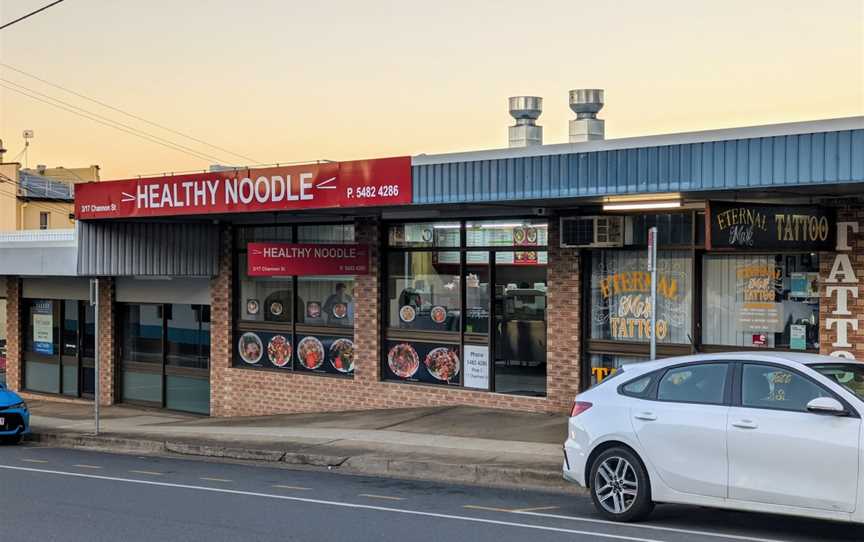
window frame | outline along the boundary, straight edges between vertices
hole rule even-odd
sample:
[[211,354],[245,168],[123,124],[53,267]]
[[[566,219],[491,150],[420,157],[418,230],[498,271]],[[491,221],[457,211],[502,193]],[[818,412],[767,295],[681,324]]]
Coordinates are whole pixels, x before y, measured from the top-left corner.
[[775,362],[756,360],[742,360],[735,362],[737,366],[731,406],[741,408],[779,412],[784,412],[801,414],[824,415],[806,410],[791,409],[762,406],[748,406],[743,404],[743,383],[744,365],[758,365],[777,368],[801,377],[820,388],[831,397],[840,402],[846,410],[846,414],[836,414],[837,417],[845,417],[860,418],[858,411],[845,399],[810,376],[796,368]]
[[[354,318],[351,326],[331,326],[326,324],[297,322],[300,309],[298,290],[299,280],[297,275],[278,276],[282,281],[291,283],[290,320],[282,322],[245,320],[240,317],[247,301],[241,298],[242,269],[239,264],[242,256],[247,254],[247,243],[256,241],[243,238],[243,233],[250,230],[270,228],[283,228],[290,233],[287,239],[279,239],[272,242],[293,243],[312,243],[308,241],[299,241],[298,229],[307,226],[353,226],[354,238],[343,242],[347,244],[357,244],[357,220],[352,220],[266,224],[237,224],[232,233],[232,259],[234,271],[232,275],[232,296],[231,369],[238,369],[330,378],[351,379],[355,376],[354,372],[334,374],[295,368],[297,343],[303,336],[328,337],[339,339],[346,338],[356,343],[355,332],[358,318],[356,300],[354,298]],[[256,366],[236,363],[237,339],[245,332],[261,332],[289,336],[292,348],[291,364],[282,368]],[[357,275],[344,275],[345,279],[356,283]],[[319,244],[339,244],[338,241],[327,241]]]

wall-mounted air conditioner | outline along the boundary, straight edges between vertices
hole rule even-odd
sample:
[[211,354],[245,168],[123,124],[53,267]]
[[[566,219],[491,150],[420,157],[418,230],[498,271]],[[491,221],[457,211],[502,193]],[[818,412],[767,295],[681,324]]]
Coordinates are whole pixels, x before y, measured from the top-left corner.
[[560,246],[572,248],[589,247],[623,247],[624,216],[580,216],[578,217],[560,217]]

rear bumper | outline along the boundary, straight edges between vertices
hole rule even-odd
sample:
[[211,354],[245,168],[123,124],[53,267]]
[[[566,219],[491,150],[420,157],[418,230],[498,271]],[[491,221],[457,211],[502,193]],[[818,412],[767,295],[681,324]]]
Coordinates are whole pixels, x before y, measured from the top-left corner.
[[585,477],[585,468],[586,454],[583,453],[584,448],[580,446],[570,439],[563,446],[564,460],[562,468],[563,478],[568,481],[579,485],[586,488]]

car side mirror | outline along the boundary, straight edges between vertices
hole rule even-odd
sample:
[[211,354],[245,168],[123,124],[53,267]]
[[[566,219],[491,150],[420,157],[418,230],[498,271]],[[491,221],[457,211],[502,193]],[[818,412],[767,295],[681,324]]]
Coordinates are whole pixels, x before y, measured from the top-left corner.
[[820,397],[814,399],[807,403],[806,407],[809,412],[818,414],[841,415],[848,414],[845,408],[837,399],[830,397]]

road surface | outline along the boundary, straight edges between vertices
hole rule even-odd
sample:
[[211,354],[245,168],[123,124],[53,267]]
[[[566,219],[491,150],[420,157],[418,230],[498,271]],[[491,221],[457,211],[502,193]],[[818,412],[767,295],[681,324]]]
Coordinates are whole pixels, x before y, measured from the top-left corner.
[[650,522],[634,525],[613,524],[602,520],[593,510],[589,498],[551,493],[491,489],[343,475],[331,472],[174,458],[133,456],[27,446],[0,446],[0,541],[84,541],[290,541],[413,542],[417,541],[540,542],[579,541],[602,542],[749,542],[839,540],[864,540],[864,528],[844,524],[671,505],[659,506]]

